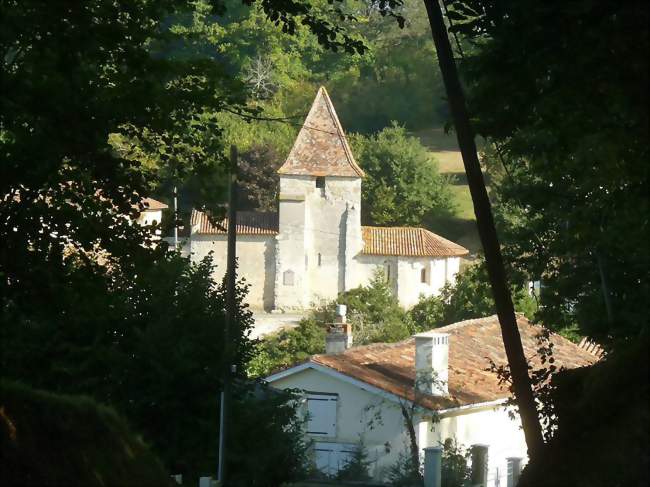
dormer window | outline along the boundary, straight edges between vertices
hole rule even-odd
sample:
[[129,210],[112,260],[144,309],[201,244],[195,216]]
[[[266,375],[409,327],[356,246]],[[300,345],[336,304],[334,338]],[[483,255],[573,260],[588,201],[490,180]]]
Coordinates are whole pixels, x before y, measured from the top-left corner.
[[324,190],[325,188],[325,177],[323,176],[320,176],[316,177],[316,183],[315,181],[316,188],[318,188]]

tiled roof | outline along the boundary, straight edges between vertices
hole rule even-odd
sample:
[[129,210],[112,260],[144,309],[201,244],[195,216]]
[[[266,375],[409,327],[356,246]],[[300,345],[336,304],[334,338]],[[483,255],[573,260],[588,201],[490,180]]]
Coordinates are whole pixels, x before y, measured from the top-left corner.
[[[269,212],[241,211],[237,213],[237,222],[236,233],[239,235],[276,235],[278,232],[278,214]],[[224,218],[217,226],[213,225],[206,214],[197,210],[193,210],[191,216],[191,227],[196,229],[194,233],[203,234],[226,234],[228,227],[228,219]]]
[[[351,348],[339,355],[315,355],[311,357],[311,362],[325,366],[371,385],[409,400],[417,400],[422,406],[432,409],[448,408],[491,401],[508,397],[509,393],[505,387],[499,385],[496,374],[487,370],[490,366],[490,360],[499,365],[507,364],[499,323],[496,316],[464,321],[432,331],[449,334],[449,397],[437,397],[419,394],[417,398],[413,394],[415,375],[415,343],[413,338],[394,344],[375,344]],[[559,335],[551,334],[551,340],[554,344],[554,358],[556,367],[575,368],[590,365],[598,360],[592,354]],[[536,337],[543,329],[539,326],[533,325],[524,318],[518,316],[518,324],[526,356],[530,359],[534,367],[539,367],[539,361],[536,357],[538,347]]]
[[438,257],[461,256],[468,254],[468,250],[461,246],[429,231],[421,228],[403,227],[381,227],[363,226],[362,235],[364,244],[362,254],[379,255],[410,256],[433,256]]
[[317,94],[307,117],[295,141],[287,160],[278,170],[279,174],[322,176],[336,176],[363,177],[364,173],[355,161],[334,108],[325,88],[321,87]]
[[168,207],[169,206],[164,203],[159,201],[152,198],[147,197],[142,200],[145,205],[145,211],[147,210],[154,211],[158,210],[167,209]]

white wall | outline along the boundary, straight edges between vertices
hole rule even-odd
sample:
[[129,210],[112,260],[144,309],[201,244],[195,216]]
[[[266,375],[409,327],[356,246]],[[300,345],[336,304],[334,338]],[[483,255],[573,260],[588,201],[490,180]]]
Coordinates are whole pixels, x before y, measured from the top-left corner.
[[[408,439],[398,404],[318,370],[307,369],[272,382],[272,386],[280,388],[296,388],[312,392],[339,393],[336,437],[313,437],[317,442],[357,443],[362,434],[373,465],[372,475],[377,479],[381,479],[387,468],[397,460],[400,451],[408,452]],[[432,423],[430,419],[417,419],[416,431],[419,447],[437,446],[447,438],[454,437],[460,445],[468,448],[475,444],[483,444],[488,446],[488,487],[496,487],[495,479],[499,477],[501,487],[505,487],[507,470],[506,457],[526,457],[526,446],[519,420],[511,420],[503,406],[492,405],[473,409],[458,410],[442,414],[439,423]],[[376,412],[381,414],[382,421],[371,428],[370,424]],[[385,442],[390,443],[390,453],[386,452]]]
[[[457,273],[459,268],[460,258],[455,257],[449,258],[442,258],[366,255],[361,254],[356,257],[354,271],[355,277],[353,287],[369,284],[377,269],[382,269],[386,274],[386,267],[390,266],[391,270],[389,282],[391,290],[395,293],[401,306],[407,308],[414,306],[418,301],[421,295],[426,296],[438,295],[442,287],[448,282],[454,282]],[[426,282],[421,282],[421,270],[426,269]]]
[[[311,439],[320,442],[357,444],[362,436],[370,458],[373,462],[371,474],[378,478],[382,476],[386,468],[397,460],[398,455],[407,445],[407,436],[404,431],[401,414],[397,404],[370,393],[352,384],[347,383],[316,370],[308,369],[275,381],[271,385],[278,388],[296,388],[313,392],[338,393],[336,436],[331,438],[315,436]],[[382,422],[372,419],[378,412]],[[386,451],[385,442],[389,442],[390,453]]]
[[137,221],[140,225],[147,226],[152,224],[155,222],[160,224],[162,220],[162,210],[150,210],[144,209],[140,214]]
[[488,445],[488,483],[486,487],[506,486],[507,457],[516,457],[527,458],[527,449],[521,424],[518,414],[515,420],[511,419],[503,405],[485,407],[471,412],[457,412],[443,415],[439,423],[432,425],[429,421],[426,428],[426,445],[420,444],[422,448],[426,446],[436,446],[447,438],[454,437],[461,446],[468,447],[477,444]]
[[[361,251],[360,210],[361,178],[337,177],[331,176],[325,177],[325,189],[316,188],[316,176],[280,176],[280,225],[278,239],[279,244],[276,299],[276,308],[285,309],[310,307],[323,301],[335,299],[339,293],[346,289],[346,261],[351,262],[350,254]],[[281,277],[288,270],[293,271],[296,279],[291,289],[285,286]],[[346,245],[350,247],[346,255]]]
[[[439,294],[443,286],[449,281],[454,278],[457,271],[457,263],[453,262],[454,258],[458,262],[458,258],[401,257],[399,257],[397,279],[397,293],[400,304],[405,308],[409,308],[416,305],[421,295],[426,297]],[[425,282],[422,282],[421,275],[423,269],[426,271]],[[455,267],[456,271],[452,271]]]
[[[267,236],[237,235],[236,251],[238,262],[238,277],[243,277],[250,286],[246,302],[254,309],[271,309],[273,305],[275,272],[275,236]],[[193,234],[189,242],[189,249],[192,254],[193,261],[198,261],[202,259],[211,251],[213,252],[213,262],[217,265],[212,275],[215,281],[220,282],[225,274],[227,263],[227,235],[201,235]]]

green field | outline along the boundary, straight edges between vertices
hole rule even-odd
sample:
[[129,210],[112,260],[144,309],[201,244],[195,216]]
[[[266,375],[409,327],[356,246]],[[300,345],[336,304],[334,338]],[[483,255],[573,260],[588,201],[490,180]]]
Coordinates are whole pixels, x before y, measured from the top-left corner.
[[454,216],[433,218],[427,222],[429,227],[435,232],[464,246],[474,255],[481,248],[476,226],[474,212],[460,151],[458,149],[455,133],[445,134],[443,128],[434,128],[418,131],[413,133],[437,160],[441,173],[448,174],[454,177],[453,191],[456,208]]

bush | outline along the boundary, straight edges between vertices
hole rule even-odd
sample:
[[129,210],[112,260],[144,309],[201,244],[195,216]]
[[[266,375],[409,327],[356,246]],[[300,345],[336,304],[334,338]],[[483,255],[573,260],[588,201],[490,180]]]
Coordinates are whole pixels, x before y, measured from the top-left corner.
[[[438,296],[423,297],[408,313],[415,329],[422,331],[448,325],[460,321],[488,316],[496,313],[495,307],[484,261],[482,259],[458,274],[454,284],[446,284]],[[520,285],[512,285],[511,291],[516,311],[524,313],[529,319],[533,318],[537,309],[537,304],[534,297],[530,296],[525,288]]]
[[353,454],[346,464],[341,468],[336,476],[336,480],[343,481],[366,481],[371,479],[368,469],[371,463],[368,459],[368,453],[363,440],[361,438]]
[[447,438],[442,445],[443,449],[442,455],[441,476],[441,487],[464,487],[470,479],[471,471],[468,465],[468,460],[470,455],[470,451],[459,445],[454,438]]
[[396,342],[409,337],[414,331],[413,325],[406,312],[402,309],[386,284],[383,273],[378,271],[368,286],[359,287],[341,294],[338,299],[311,311],[310,315],[302,320],[296,328],[282,331],[267,336],[257,344],[254,356],[249,363],[248,370],[249,376],[256,377],[264,376],[276,370],[307,360],[311,355],[325,352],[326,325],[335,321],[335,304],[346,304],[348,320],[352,325],[355,345],[382,342]]
[[410,454],[404,451],[399,454],[396,462],[388,468],[386,478],[389,484],[394,487],[423,487],[423,478],[420,466],[415,464]]
[[2,380],[0,387],[0,485],[55,485],[88,486],[122,485],[155,486],[171,485],[170,478],[158,460],[140,438],[135,436],[122,418],[113,410],[86,397],[54,394],[29,388],[18,383]]

